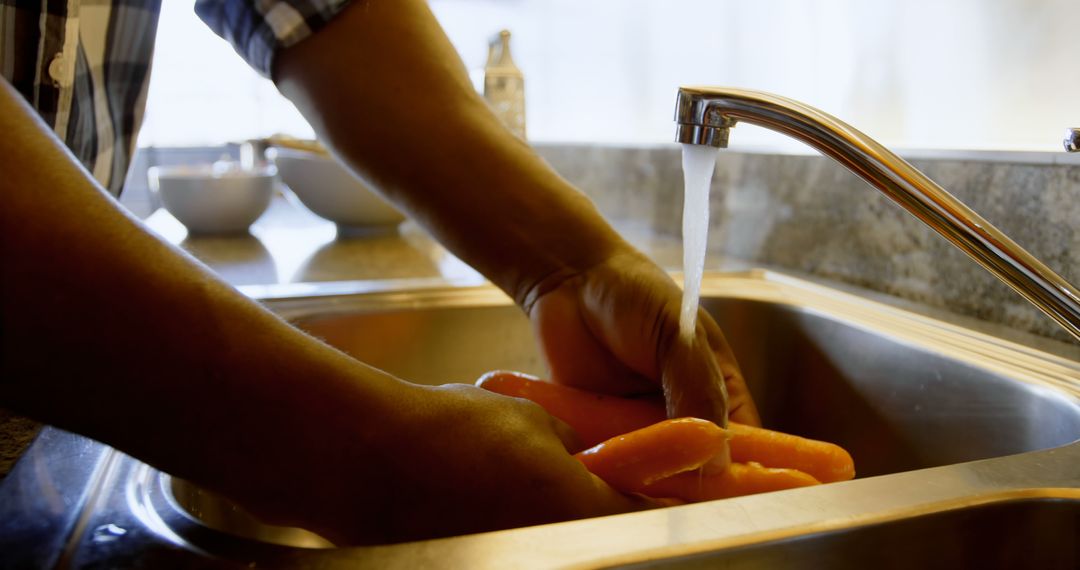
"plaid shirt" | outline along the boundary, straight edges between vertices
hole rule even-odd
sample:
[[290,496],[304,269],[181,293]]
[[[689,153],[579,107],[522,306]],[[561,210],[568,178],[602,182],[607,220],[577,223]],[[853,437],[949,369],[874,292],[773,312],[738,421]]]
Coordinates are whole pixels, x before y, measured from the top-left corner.
[[[161,0],[0,0],[0,74],[19,91],[99,182],[116,196],[120,194],[144,110],[153,48]],[[304,39],[335,16],[350,0],[196,0],[195,11],[214,31],[230,42],[244,59],[265,77],[269,75],[275,51]]]

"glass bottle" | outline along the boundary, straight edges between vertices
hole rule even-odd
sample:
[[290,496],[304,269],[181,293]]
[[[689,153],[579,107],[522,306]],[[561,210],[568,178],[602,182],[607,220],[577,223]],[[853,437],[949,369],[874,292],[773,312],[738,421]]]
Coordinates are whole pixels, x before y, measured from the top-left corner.
[[510,50],[510,31],[503,30],[489,42],[488,58],[484,71],[484,97],[502,122],[516,135],[522,139],[526,139],[525,118],[524,83],[523,74],[513,61]]

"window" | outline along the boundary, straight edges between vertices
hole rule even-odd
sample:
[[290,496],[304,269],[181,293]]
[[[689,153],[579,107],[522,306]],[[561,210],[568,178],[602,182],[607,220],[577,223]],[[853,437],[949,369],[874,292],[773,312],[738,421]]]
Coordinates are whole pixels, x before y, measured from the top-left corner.
[[[891,146],[1058,150],[1063,129],[1080,124],[1080,81],[1071,25],[1080,20],[1080,3],[1073,0],[940,1],[932,0],[763,0],[756,2],[727,0],[431,0],[431,5],[475,78],[481,78],[488,38],[504,27],[513,31],[513,54],[526,79],[528,131],[533,141],[656,144],[672,140],[671,116],[676,86],[683,84],[720,84],[763,89],[799,99],[832,113]],[[140,144],[164,146],[213,144],[281,132],[304,137],[312,130],[269,82],[260,78],[193,15],[193,0],[164,2],[146,123]],[[742,126],[732,140],[740,145],[782,145],[791,143],[759,129]]]

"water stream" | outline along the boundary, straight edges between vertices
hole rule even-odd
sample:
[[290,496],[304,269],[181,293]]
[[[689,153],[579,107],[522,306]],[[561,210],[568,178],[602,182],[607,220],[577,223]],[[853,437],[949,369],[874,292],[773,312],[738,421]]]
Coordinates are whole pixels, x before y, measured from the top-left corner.
[[680,333],[684,339],[692,339],[696,325],[697,311],[700,295],[700,287],[704,268],[709,222],[709,197],[710,185],[715,165],[718,149],[704,145],[683,144],[684,200],[682,233],[683,237],[683,261],[684,285],[680,316]]

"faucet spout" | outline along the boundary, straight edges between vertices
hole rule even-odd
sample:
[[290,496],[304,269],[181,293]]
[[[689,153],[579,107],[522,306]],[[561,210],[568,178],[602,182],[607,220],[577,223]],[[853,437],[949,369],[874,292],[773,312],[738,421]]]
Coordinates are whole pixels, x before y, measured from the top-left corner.
[[708,98],[696,96],[685,88],[679,90],[679,96],[676,105],[676,142],[688,144],[704,145],[719,148],[727,148],[730,130],[735,124],[735,119],[726,115],[719,109],[710,105]]
[[1080,128],[1071,128],[1066,130],[1065,137],[1063,142],[1066,152],[1080,152]]
[[1058,323],[1080,342],[1080,291],[914,167],[865,134],[826,113],[794,100],[760,91],[717,87],[681,87],[678,92],[676,107],[676,142],[726,147],[730,130],[738,121],[753,124],[785,134],[803,142],[846,167],[925,223]]

